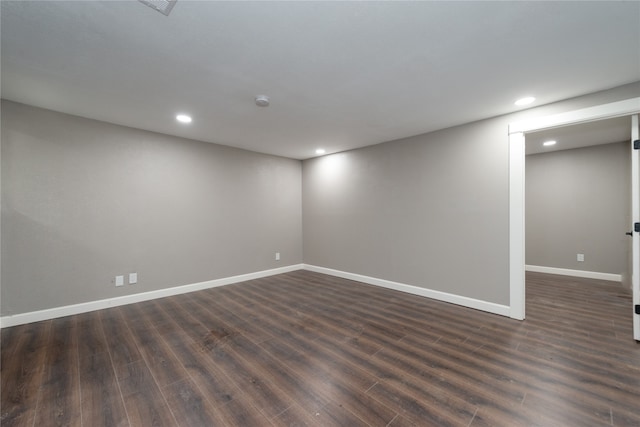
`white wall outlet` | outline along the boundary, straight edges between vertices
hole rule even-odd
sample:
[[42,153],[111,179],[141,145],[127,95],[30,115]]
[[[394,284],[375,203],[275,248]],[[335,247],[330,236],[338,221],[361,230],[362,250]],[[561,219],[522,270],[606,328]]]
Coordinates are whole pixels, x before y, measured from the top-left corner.
[[115,285],[116,287],[123,286],[124,284],[124,276],[120,275],[115,277]]
[[129,276],[129,284],[136,284],[138,279],[137,274],[138,273],[130,273]]
[[584,262],[584,254],[577,254],[577,261],[580,262]]
[[281,253],[277,252],[275,254],[275,260],[278,261],[280,260],[280,254]]

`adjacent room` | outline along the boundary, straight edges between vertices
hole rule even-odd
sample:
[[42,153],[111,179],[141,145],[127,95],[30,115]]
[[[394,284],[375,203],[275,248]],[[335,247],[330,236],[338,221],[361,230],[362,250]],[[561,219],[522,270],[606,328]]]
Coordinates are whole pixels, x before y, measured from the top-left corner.
[[153,1],[0,1],[1,82],[0,425],[14,426],[640,426],[640,168],[638,116],[640,112],[640,2],[246,2],[169,0]]

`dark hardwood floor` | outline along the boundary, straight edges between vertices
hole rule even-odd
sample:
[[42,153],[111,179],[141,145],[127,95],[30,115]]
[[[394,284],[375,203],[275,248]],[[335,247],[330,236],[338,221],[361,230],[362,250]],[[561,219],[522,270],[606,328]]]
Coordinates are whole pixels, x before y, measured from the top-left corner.
[[521,322],[482,312],[307,271],[295,272],[183,295],[1,330],[1,426],[416,426],[640,426],[640,346],[632,338],[630,292],[611,282],[529,273],[527,280],[527,320]]

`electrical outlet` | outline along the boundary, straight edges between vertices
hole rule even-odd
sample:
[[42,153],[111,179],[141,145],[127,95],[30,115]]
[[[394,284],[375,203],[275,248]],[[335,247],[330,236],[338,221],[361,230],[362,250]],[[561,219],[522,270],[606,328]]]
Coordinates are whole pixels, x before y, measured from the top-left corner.
[[121,276],[115,276],[115,285],[116,287],[123,286],[124,284],[124,276],[120,275]]
[[138,279],[137,274],[138,273],[130,273],[129,276],[129,284],[136,284]]
[[277,252],[275,254],[275,260],[278,261],[280,260],[280,254],[281,253]]
[[584,254],[577,254],[577,261],[580,262],[584,262],[585,258],[584,260]]

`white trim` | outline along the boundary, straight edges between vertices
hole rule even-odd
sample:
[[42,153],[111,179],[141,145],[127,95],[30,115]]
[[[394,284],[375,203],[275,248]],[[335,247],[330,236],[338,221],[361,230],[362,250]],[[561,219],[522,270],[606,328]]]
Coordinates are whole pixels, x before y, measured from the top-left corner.
[[303,263],[289,266],[229,277],[202,282],[129,295],[77,304],[1,317],[0,322],[0,328],[8,327],[83,313],[113,307],[181,294],[237,283],[303,269]]
[[629,115],[640,112],[640,97],[544,117],[536,118],[524,121],[511,123],[508,128],[510,149],[509,162],[509,246],[510,306],[512,318],[525,319],[525,278],[524,271],[525,267],[524,252],[525,239],[524,222],[524,187],[525,163],[519,152],[521,137],[527,132]]
[[312,265],[304,264],[304,269],[307,270],[334,276],[357,281],[372,285],[395,290],[425,297],[487,312],[504,316],[510,316],[510,310],[508,306],[498,304],[434,290],[415,286],[357,274]]
[[525,137],[523,133],[518,133],[510,135],[509,148],[509,157],[510,161],[509,174],[509,205],[510,211],[509,230],[510,252],[510,268],[509,272],[510,282],[510,317],[520,320],[525,319],[525,300],[524,293],[514,289],[514,284],[521,284],[524,288],[525,278],[524,268],[516,268],[525,264],[525,247],[524,243],[525,227]]
[[587,271],[561,268],[529,265],[525,265],[525,270],[527,271],[544,273],[562,275],[585,278],[622,282],[622,274],[617,274]]
[[595,121],[617,117],[632,115],[640,111],[640,97],[616,102],[548,116],[535,118],[519,122],[514,122],[509,125],[509,133],[524,133],[544,129],[548,129],[575,124]]

